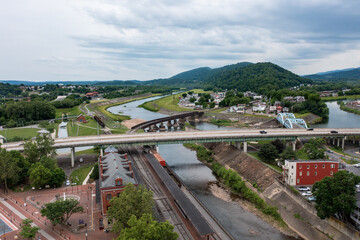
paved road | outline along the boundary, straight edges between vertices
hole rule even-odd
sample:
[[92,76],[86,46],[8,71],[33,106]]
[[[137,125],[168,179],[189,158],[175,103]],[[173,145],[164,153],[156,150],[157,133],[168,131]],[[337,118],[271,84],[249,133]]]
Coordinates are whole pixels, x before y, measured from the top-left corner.
[[[335,130],[339,133],[335,134],[331,133],[329,129],[322,128],[312,131],[308,131],[305,129],[265,129],[266,134],[260,134],[259,130],[255,129],[247,130],[225,130],[215,131],[169,132],[142,133],[136,134],[115,134],[111,135],[89,136],[63,138],[55,139],[54,147],[57,148],[78,147],[83,146],[106,145],[116,144],[123,145],[144,145],[165,144],[191,142],[214,142],[237,141],[273,140],[278,138],[284,140],[294,140],[299,137],[303,138],[320,137],[333,137],[356,136],[360,136],[360,128],[344,129],[330,129]],[[23,150],[23,142],[17,142],[13,143],[9,143],[3,147],[9,150]]]

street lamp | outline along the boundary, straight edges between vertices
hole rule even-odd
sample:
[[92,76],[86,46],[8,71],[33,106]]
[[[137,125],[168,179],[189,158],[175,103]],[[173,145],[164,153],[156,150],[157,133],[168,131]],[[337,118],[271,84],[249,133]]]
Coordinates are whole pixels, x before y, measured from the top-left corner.
[[87,226],[86,228],[86,232],[85,237],[86,235],[86,240],[87,240],[87,234],[88,236],[87,231]]

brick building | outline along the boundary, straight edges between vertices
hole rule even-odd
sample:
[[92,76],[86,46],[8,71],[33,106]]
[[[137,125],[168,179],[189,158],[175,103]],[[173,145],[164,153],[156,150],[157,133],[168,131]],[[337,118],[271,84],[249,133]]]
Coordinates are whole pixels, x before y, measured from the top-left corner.
[[100,198],[102,209],[102,214],[106,215],[107,210],[110,205],[109,203],[111,198],[118,196],[123,190],[127,183],[131,183],[137,185],[135,180],[131,162],[128,158],[127,154],[119,154],[116,148],[109,146],[104,152],[104,156],[99,158],[99,180]]
[[338,171],[338,162],[329,160],[286,160],[283,166],[283,181],[288,184],[292,186],[301,185],[312,185],[316,182],[321,180],[327,176],[331,176]]

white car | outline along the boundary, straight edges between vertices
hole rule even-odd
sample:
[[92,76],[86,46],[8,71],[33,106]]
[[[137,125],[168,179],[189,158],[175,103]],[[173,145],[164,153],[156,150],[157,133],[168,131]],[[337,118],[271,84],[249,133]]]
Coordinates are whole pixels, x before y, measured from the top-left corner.
[[70,180],[66,180],[65,185],[68,186],[70,185]]
[[360,163],[356,163],[358,164],[354,164],[353,166],[359,168],[360,167]]
[[311,196],[312,195],[311,191],[309,191],[301,193],[303,197],[304,196]]
[[303,186],[298,188],[300,189],[298,190],[303,191],[310,191],[310,188],[309,187],[305,187]]

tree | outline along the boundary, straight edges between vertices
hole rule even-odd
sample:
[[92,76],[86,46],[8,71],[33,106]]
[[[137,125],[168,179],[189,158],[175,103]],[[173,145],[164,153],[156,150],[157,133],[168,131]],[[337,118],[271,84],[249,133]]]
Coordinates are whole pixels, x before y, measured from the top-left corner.
[[35,238],[36,236],[36,235],[40,229],[39,227],[35,226],[31,226],[31,224],[33,221],[27,218],[23,220],[21,226],[21,232],[19,234],[22,238],[31,239],[31,240]]
[[210,106],[210,109],[214,108],[216,104],[214,103],[216,102],[211,102],[209,108]]
[[54,158],[53,158],[46,156],[42,156],[40,160],[40,162],[43,166],[51,171],[54,171],[57,167],[57,160]]
[[158,222],[153,219],[151,214],[143,214],[141,218],[137,219],[133,214],[128,222],[128,228],[124,228],[121,232],[119,237],[116,239],[119,240],[139,239],[144,240],[174,240],[178,239],[178,234],[172,230],[175,227],[168,222]]
[[30,173],[30,179],[31,185],[37,188],[41,187],[50,183],[52,176],[52,174],[50,170],[46,168],[40,163],[36,163],[31,166]]
[[54,140],[49,136],[45,134],[38,134],[35,141],[31,141],[31,140],[25,142],[24,147],[24,154],[26,158],[30,163],[34,163],[38,162],[43,156],[53,158],[56,156],[56,151],[54,147],[53,149]]
[[309,143],[306,143],[304,146],[305,151],[310,159],[323,159],[325,156],[325,151],[324,147],[325,143],[325,140],[320,138],[315,138],[317,139],[310,139]]
[[66,178],[65,172],[60,168],[56,168],[52,173],[50,184],[51,185],[58,187],[60,187],[65,180]]
[[77,200],[73,199],[67,199],[65,200],[58,200],[54,202],[45,204],[45,208],[41,209],[41,215],[44,216],[51,221],[51,222],[54,226],[58,224],[65,224],[71,216],[72,214],[84,211],[83,207],[79,205],[81,203]]
[[296,152],[294,151],[293,150],[291,146],[287,146],[289,147],[286,147],[284,151],[280,154],[280,158],[284,160],[287,160],[296,159]]
[[275,146],[270,143],[266,143],[261,146],[258,154],[261,159],[266,162],[270,163],[274,161],[278,156],[278,151]]
[[355,175],[346,171],[340,171],[335,173],[333,177],[325,177],[320,181],[316,182],[313,186],[313,194],[316,198],[315,203],[316,203],[315,207],[317,211],[317,215],[322,219],[327,218],[333,215],[337,216],[341,219],[344,220],[349,218],[350,214],[356,207],[356,186],[360,181],[360,176]]
[[110,206],[107,212],[109,218],[113,223],[112,231],[116,233],[120,233],[123,228],[128,227],[128,222],[132,215],[135,215],[136,218],[140,218],[144,213],[152,213],[152,209],[154,205],[153,199],[152,197],[153,193],[142,185],[136,186],[130,183],[128,183],[125,187],[123,192],[117,197],[113,197],[110,201]]
[[184,98],[188,97],[187,96],[187,93],[183,93],[182,96]]
[[94,166],[94,168],[90,176],[90,178],[94,179],[95,180],[99,179],[99,167],[97,162]]
[[283,141],[282,141],[278,139],[275,140],[270,143],[275,146],[278,151],[278,153],[282,153],[285,147]]
[[4,183],[4,193],[7,192],[8,185],[8,181],[12,181],[16,182],[18,180],[19,176],[20,170],[17,165],[17,162],[15,161],[11,158],[11,154],[4,149],[1,148],[1,143],[0,145],[0,181]]
[[192,97],[188,100],[192,103],[194,103],[196,100],[196,98]]

